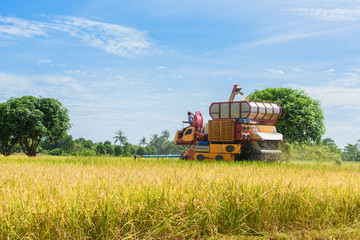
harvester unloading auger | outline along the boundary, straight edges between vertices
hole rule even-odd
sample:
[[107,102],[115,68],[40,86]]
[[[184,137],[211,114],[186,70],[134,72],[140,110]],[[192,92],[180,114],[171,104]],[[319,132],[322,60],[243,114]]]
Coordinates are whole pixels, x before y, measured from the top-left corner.
[[233,101],[236,95],[242,95],[241,88],[235,84],[228,102],[215,102],[210,105],[209,109],[209,113],[212,119],[207,124],[203,125],[203,118],[200,111],[196,111],[194,115],[194,121],[189,127],[177,132],[174,140],[177,145],[189,145],[194,146],[180,156],[183,159],[205,161],[231,161],[252,160],[273,161],[279,159],[281,152],[279,149],[279,145],[283,138],[282,134],[276,132],[275,124],[281,116],[282,110],[280,104],[248,101]]

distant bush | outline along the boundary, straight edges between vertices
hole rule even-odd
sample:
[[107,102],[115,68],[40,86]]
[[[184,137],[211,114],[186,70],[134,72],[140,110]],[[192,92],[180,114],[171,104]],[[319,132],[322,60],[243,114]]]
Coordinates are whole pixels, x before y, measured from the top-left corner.
[[333,161],[337,164],[341,164],[342,160],[341,155],[338,153],[330,151],[332,150],[327,146],[321,145],[295,144],[289,144],[288,147],[289,148],[287,153],[290,159],[293,160],[313,160],[318,162]]
[[106,153],[106,148],[104,144],[100,143],[97,145],[97,154],[100,155],[105,155]]
[[148,153],[146,149],[147,148],[141,147],[139,147],[136,152],[137,155],[147,155]]
[[130,156],[136,153],[136,149],[135,146],[128,144],[128,146],[126,148],[126,153],[129,157]]
[[157,155],[158,154],[158,150],[153,146],[146,146],[146,149],[149,155]]
[[112,145],[106,144],[105,143],[106,153],[109,155],[114,155],[114,147]]
[[49,156],[50,155],[54,155],[58,156],[63,154],[63,150],[58,148],[55,148],[55,149],[48,151]]
[[121,146],[117,145],[118,146],[115,146],[114,150],[115,156],[119,156],[123,154],[124,154],[124,150]]
[[349,144],[346,146],[345,146],[343,154],[343,160],[346,161],[360,161],[360,140],[358,140],[356,144]]

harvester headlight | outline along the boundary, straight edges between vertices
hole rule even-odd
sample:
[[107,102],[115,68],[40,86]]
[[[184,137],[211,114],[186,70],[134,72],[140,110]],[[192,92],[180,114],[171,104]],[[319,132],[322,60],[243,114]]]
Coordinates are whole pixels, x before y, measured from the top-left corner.
[[258,130],[257,126],[253,126],[252,128],[252,132],[259,132],[259,128]]

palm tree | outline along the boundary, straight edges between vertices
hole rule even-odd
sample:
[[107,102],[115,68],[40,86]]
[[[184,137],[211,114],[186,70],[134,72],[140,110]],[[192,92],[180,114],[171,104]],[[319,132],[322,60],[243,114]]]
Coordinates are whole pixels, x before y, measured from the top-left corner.
[[145,137],[143,137],[142,140],[141,138],[139,143],[141,143],[139,144],[145,146],[147,143],[147,141]]
[[170,134],[169,130],[163,130],[162,133],[162,137],[164,137],[167,141],[169,139],[170,135]]
[[160,136],[157,134],[153,134],[151,137],[149,144],[151,146],[155,147],[157,150],[159,154],[167,154],[166,151],[166,146],[168,141],[166,140],[164,136]]
[[115,137],[112,137],[116,140],[115,141],[114,143],[115,145],[118,140],[121,146],[122,145],[126,143],[127,141],[127,137],[125,136],[123,131],[121,130],[117,130],[119,131],[115,132]]

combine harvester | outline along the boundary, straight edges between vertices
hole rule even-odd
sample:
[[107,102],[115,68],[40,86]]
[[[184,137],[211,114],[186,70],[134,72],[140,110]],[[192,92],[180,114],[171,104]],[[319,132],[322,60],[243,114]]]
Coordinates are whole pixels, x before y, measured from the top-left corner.
[[177,132],[174,140],[177,145],[189,145],[194,146],[181,155],[181,159],[204,161],[236,161],[247,160],[276,161],[281,155],[279,148],[280,143],[283,139],[282,134],[276,132],[275,124],[281,116],[282,110],[279,104],[273,103],[269,103],[246,101],[233,101],[236,95],[243,95],[241,91],[242,88],[235,84],[228,102],[215,102],[210,105],[209,109],[209,113],[212,119],[203,127],[203,118],[200,111],[196,111],[194,117],[194,121],[189,127]]

